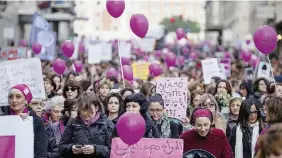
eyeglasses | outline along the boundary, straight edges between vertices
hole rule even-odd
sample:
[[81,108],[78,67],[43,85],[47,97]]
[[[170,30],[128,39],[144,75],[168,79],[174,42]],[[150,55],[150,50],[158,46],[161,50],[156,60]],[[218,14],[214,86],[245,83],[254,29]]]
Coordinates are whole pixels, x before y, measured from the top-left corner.
[[161,113],[163,109],[149,109],[149,112],[152,113],[157,113],[157,114]]
[[255,110],[257,111],[250,111],[250,114],[258,114],[259,111]]
[[74,91],[78,89],[73,87],[69,88],[68,87],[66,88],[65,89],[66,92],[71,91],[73,92]]
[[214,107],[216,105],[213,103],[204,103],[199,106],[206,108],[210,107]]

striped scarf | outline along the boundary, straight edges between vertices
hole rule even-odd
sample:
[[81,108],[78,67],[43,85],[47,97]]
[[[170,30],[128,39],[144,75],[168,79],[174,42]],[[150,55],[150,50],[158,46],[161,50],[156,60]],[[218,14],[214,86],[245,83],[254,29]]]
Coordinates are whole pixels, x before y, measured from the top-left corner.
[[161,138],[170,138],[171,136],[170,121],[164,114],[161,119],[156,121],[155,122],[156,125],[161,125],[161,132],[160,130],[161,134]]

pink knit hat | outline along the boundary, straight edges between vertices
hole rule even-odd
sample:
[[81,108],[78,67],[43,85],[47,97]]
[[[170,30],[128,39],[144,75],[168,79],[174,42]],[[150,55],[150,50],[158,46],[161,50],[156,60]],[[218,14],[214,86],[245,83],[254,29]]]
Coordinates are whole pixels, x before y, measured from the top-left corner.
[[31,92],[28,86],[24,84],[19,84],[14,86],[9,90],[14,89],[16,89],[21,91],[25,97],[25,100],[26,98],[28,105],[30,103],[33,97]]

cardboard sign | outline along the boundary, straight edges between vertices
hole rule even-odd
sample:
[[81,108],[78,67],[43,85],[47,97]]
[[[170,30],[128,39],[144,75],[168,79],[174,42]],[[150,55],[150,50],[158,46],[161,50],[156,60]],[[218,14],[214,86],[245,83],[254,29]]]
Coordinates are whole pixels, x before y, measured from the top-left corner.
[[101,55],[101,60],[104,61],[111,61],[112,59],[112,45],[109,43],[104,43],[106,42],[99,44],[102,46],[99,48],[103,49],[99,52],[103,53]]
[[269,63],[265,62],[260,62],[257,70],[257,78],[265,78],[269,80],[270,80],[272,79],[271,74],[271,65]]
[[138,44],[141,50],[147,52],[153,52],[155,50],[156,40],[157,39],[151,38],[142,38],[144,39],[140,39],[138,42]]
[[187,117],[186,116],[187,104],[188,83],[188,79],[183,77],[184,78],[179,78],[170,77],[166,78],[161,78],[157,81],[156,92],[157,93],[161,94],[164,100],[165,107],[167,111],[168,117],[176,118],[177,119],[182,120]]
[[136,79],[137,78],[144,80],[148,80],[147,79],[150,73],[149,71],[149,67],[150,63],[148,62],[134,62],[133,64],[132,62],[132,67],[133,75]]
[[131,49],[132,45],[129,43],[121,41],[120,40],[118,44],[119,48],[120,49],[118,49],[120,57],[131,58]]
[[23,121],[20,117],[21,116],[1,116],[0,119],[0,127],[4,127],[6,128],[1,128],[0,133],[0,157],[3,158],[33,158],[34,156],[34,143],[33,122],[33,118],[29,117]]
[[123,143],[121,139],[119,138],[115,138],[112,140],[111,151],[111,158],[182,158],[183,146],[183,140],[181,139],[170,139],[150,138],[143,138],[137,143],[131,146],[126,145],[128,144]]
[[8,94],[11,87],[17,84],[26,84],[30,89],[34,98],[43,99],[45,99],[45,92],[43,80],[42,76],[41,61],[37,58],[32,58],[30,59],[22,59],[7,61],[0,62],[0,103],[3,107],[3,105],[8,105]]
[[91,64],[99,64],[101,61],[101,52],[102,48],[101,50],[101,45],[97,44],[95,45],[89,45],[88,50],[88,63]]
[[210,84],[211,82],[211,78],[214,77],[220,77],[221,75],[220,76],[220,71],[218,63],[218,60],[215,58],[209,58],[211,59],[206,59],[201,61],[202,65],[203,73],[204,83],[206,84]]

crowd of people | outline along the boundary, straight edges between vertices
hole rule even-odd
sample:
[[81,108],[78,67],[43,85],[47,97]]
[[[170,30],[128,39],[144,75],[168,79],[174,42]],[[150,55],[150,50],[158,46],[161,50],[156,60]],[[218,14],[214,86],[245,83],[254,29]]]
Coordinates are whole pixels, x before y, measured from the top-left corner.
[[[34,158],[78,158],[82,157],[109,158],[111,149],[111,140],[118,136],[116,125],[121,115],[129,111],[138,113],[145,119],[145,133],[143,138],[159,138],[182,139],[184,143],[183,154],[195,150],[199,150],[193,155],[201,155],[200,150],[212,155],[217,158],[251,158],[255,157],[262,158],[268,158],[282,155],[281,133],[282,111],[282,85],[278,82],[271,82],[264,78],[249,80],[242,73],[244,64],[238,64],[239,56],[234,52],[231,67],[231,76],[226,80],[214,76],[210,85],[203,84],[200,60],[206,56],[200,56],[192,61],[189,67],[184,66],[165,69],[161,77],[187,77],[188,82],[187,113],[186,120],[179,120],[167,117],[164,98],[156,92],[155,77],[149,76],[147,82],[136,78],[133,83],[127,82],[123,85],[120,78],[106,77],[105,72],[109,67],[118,66],[114,62],[95,64],[87,64],[87,60],[84,61],[84,67],[81,73],[70,70],[67,75],[63,76],[51,73],[51,63],[42,60],[43,78],[47,100],[34,98],[28,86],[24,84],[14,85],[10,90],[8,96],[9,106],[1,107],[0,111],[1,115],[19,115],[24,119],[28,116],[33,116],[34,136]],[[280,74],[279,64],[274,58],[273,63],[275,77]],[[224,108],[228,108],[228,113],[224,112]],[[160,59],[161,64],[165,65],[164,61]]]

